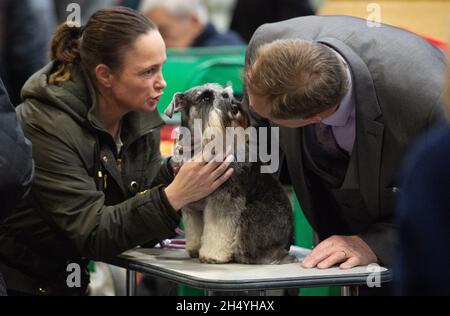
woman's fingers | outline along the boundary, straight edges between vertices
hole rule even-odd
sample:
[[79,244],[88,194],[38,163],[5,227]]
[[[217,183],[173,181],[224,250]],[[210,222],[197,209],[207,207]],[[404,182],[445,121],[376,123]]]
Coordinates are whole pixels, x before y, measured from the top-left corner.
[[[230,157],[228,150],[225,154],[223,152],[219,153],[214,156],[210,157],[207,164],[207,169],[205,170],[209,173],[213,172],[213,171],[221,165],[224,161]],[[231,157],[235,157],[233,156],[231,155]]]
[[216,169],[212,172],[211,173],[211,177],[214,182],[216,180],[226,172],[230,165],[234,160],[234,156],[229,155],[224,161],[220,163]]
[[198,153],[192,157],[188,162],[201,163],[199,164],[203,166],[207,163],[203,158],[203,157],[202,153]]
[[231,177],[234,171],[234,169],[232,168],[230,168],[221,176],[216,180],[214,182],[212,186],[212,192],[213,192],[218,188]]

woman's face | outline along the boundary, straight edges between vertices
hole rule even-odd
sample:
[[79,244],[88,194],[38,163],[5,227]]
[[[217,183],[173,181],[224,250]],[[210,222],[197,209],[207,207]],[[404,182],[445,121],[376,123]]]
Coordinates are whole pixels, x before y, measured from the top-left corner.
[[148,112],[155,111],[160,98],[163,93],[163,89],[167,86],[162,74],[162,67],[166,60],[166,49],[165,44],[159,32],[155,30],[152,30],[138,37],[134,44],[134,47],[125,52],[121,70],[113,74],[112,79],[112,95],[116,104],[125,112],[133,111],[142,112]]

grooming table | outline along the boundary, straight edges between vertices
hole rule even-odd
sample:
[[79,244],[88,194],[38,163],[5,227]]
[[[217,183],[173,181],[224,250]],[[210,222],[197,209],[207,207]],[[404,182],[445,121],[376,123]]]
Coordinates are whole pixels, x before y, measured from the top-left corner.
[[[299,288],[321,286],[343,286],[341,294],[346,295],[357,294],[357,285],[367,285],[367,281],[376,279],[382,283],[391,281],[392,277],[389,269],[378,266],[362,266],[346,270],[342,270],[337,267],[326,269],[303,269],[299,262],[295,263],[279,265],[251,265],[231,263],[227,264],[204,264],[195,259],[190,258],[184,249],[148,248],[137,248],[127,251],[106,263],[108,263],[127,269],[127,295],[131,296],[135,295],[136,272],[140,272],[204,290],[207,295],[213,295],[215,291],[241,291],[258,290],[261,294],[265,294],[265,290],[272,289]],[[289,252],[301,261],[311,250],[292,246]]]

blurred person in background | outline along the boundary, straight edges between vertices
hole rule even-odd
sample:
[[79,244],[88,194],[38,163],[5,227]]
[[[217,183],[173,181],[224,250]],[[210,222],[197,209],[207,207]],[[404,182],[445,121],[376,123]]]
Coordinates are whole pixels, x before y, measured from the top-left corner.
[[[394,269],[394,287],[396,295],[450,295],[450,255],[448,251],[450,242],[450,126],[447,122],[427,133],[412,149],[404,161],[401,177],[401,190],[399,196],[397,208],[397,222],[399,229],[399,242]],[[447,114],[450,114],[450,80],[447,78]]]
[[69,5],[78,4],[81,11],[81,21],[78,21],[82,24],[85,24],[88,20],[92,14],[101,9],[110,7],[121,4],[121,0],[54,0],[54,4],[58,21],[58,24],[64,23],[69,15],[73,12],[73,7]]
[[10,98],[13,105],[16,106],[20,103],[20,90],[25,82],[32,74],[45,65],[48,61],[49,45],[52,34],[56,26],[56,20],[53,0],[23,0],[19,1],[7,0],[0,0],[0,75],[3,79]]
[[236,32],[248,43],[256,29],[263,24],[276,22],[296,17],[311,15],[315,14],[313,7],[310,4],[309,0],[237,0],[233,11],[230,29]]
[[[15,206],[25,199],[29,191],[34,171],[34,165],[32,159],[31,144],[24,136],[18,121],[14,110],[2,81],[0,77],[0,223],[8,216]],[[6,287],[4,283],[0,268],[0,296],[6,295]]]
[[209,21],[208,12],[201,0],[142,0],[140,4],[140,11],[153,21],[155,22],[168,48],[204,47],[215,46],[245,45],[245,43],[239,35],[231,31],[224,33],[219,32],[215,26]]
[[141,2],[141,0],[122,0],[120,3],[121,7],[122,6],[128,7],[132,9],[137,10],[139,9],[139,6]]

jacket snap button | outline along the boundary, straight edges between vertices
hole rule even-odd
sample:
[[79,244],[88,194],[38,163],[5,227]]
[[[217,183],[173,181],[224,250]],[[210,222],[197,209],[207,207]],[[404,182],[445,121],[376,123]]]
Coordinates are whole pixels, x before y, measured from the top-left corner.
[[130,190],[134,192],[137,192],[137,190],[139,186],[139,185],[136,181],[132,181],[130,184]]
[[393,193],[395,193],[399,192],[399,188],[397,187],[393,187],[392,190]]
[[107,156],[103,156],[102,159],[105,163],[108,163],[108,159]]

